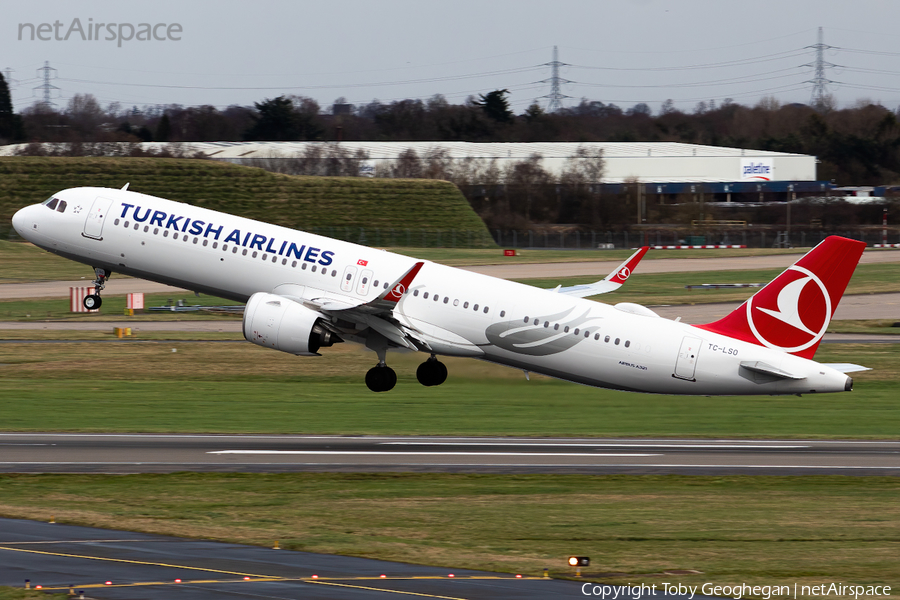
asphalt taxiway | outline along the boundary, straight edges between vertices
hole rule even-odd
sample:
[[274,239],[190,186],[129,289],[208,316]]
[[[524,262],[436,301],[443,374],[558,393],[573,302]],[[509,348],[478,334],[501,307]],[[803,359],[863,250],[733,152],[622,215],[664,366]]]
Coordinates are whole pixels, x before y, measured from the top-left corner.
[[140,434],[41,433],[0,433],[0,472],[59,473],[161,473],[181,471],[222,472],[369,472],[392,471],[423,472],[641,474],[760,474],[801,475],[805,474],[900,475],[900,441],[874,441],[650,439],[435,437]]
[[351,557],[327,555],[128,532],[0,518],[0,585],[24,588],[26,579],[31,587],[54,593],[83,592],[85,598],[144,600],[220,600],[228,598],[377,600],[387,598],[438,598],[448,600],[472,600],[573,598],[582,595],[579,582],[469,570],[457,570]]

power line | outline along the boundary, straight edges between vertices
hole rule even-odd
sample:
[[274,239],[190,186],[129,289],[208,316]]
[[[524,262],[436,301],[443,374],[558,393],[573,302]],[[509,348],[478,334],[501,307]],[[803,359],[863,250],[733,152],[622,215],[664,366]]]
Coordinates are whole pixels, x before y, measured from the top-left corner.
[[553,48],[553,58],[551,62],[544,65],[551,67],[551,75],[550,79],[543,80],[539,83],[550,83],[551,87],[550,93],[540,97],[549,99],[548,110],[551,113],[559,111],[562,107],[561,101],[566,98],[572,98],[561,92],[561,84],[574,82],[559,77],[559,68],[566,65],[558,60],[558,49],[556,45]]
[[49,66],[49,61],[45,61],[44,66],[37,70],[39,74],[42,74],[43,82],[41,85],[33,87],[32,90],[41,90],[43,98],[42,102],[43,108],[49,108],[56,105],[51,101],[51,95],[54,90],[61,90],[56,86],[50,84],[50,80],[57,77],[55,73],[50,73],[58,71],[56,69]]
[[814,78],[806,83],[813,83],[810,104],[818,110],[820,110],[826,106],[828,93],[827,88],[827,83],[835,83],[825,77],[825,68],[838,66],[824,60],[824,51],[833,47],[825,44],[824,45],[823,37],[823,27],[818,27],[818,42],[812,47],[816,52],[816,59],[814,64],[808,64],[803,66],[814,66],[815,70]]

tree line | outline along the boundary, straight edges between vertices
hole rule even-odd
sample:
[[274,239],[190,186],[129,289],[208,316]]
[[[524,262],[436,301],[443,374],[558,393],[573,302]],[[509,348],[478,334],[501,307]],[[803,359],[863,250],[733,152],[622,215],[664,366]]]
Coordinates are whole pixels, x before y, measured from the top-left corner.
[[[864,101],[840,110],[832,101],[816,107],[799,104],[785,104],[769,97],[750,107],[732,102],[701,102],[691,111],[681,111],[669,100],[655,113],[643,102],[626,109],[588,99],[550,114],[534,103],[518,115],[511,110],[506,90],[494,90],[454,105],[438,94],[425,101],[416,99],[350,105],[341,97],[325,110],[313,99],[300,96],[282,96],[262,100],[251,106],[202,106],[158,105],[126,108],[116,102],[103,106],[92,94],[76,94],[62,108],[37,102],[19,113],[13,111],[5,81],[0,74],[0,143],[30,142],[59,144],[57,151],[34,147],[24,153],[147,155],[137,142],[247,141],[432,141],[513,142],[668,141],[809,154],[819,157],[818,178],[840,185],[890,185],[900,183],[900,129],[895,112],[875,102]],[[411,148],[390,165],[378,164],[375,177],[443,178],[457,184],[490,228],[527,228],[542,224],[577,223],[586,228],[622,227],[639,221],[676,224],[704,218],[743,218],[687,202],[640,207],[635,186],[625,186],[617,194],[601,193],[591,184],[600,180],[603,170],[603,156],[582,149],[558,177],[543,167],[541,155],[498,165],[496,161],[451,158],[445,149],[436,148],[419,157]],[[369,157],[363,152],[351,153],[335,143],[311,146],[291,160],[254,161],[249,164],[292,174],[355,176]],[[858,208],[839,210],[841,223],[869,221]],[[745,218],[757,222],[778,221],[779,210],[766,220],[758,210]],[[165,147],[157,155],[178,156],[179,150]],[[131,142],[112,151],[109,142]],[[822,212],[813,205],[800,214]],[[831,220],[824,212],[817,220]]]

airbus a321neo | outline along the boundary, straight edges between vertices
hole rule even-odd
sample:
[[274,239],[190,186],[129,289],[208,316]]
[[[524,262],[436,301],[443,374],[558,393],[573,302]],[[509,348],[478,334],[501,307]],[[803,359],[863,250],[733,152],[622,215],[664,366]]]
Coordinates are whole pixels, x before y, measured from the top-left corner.
[[364,377],[369,390],[380,392],[392,389],[398,377],[386,363],[388,349],[418,351],[430,355],[417,369],[417,380],[426,387],[444,383],[448,371],[438,356],[472,357],[591,386],[639,392],[693,395],[797,394],[850,391],[853,380],[845,373],[864,369],[851,364],[826,365],[812,359],[866,245],[846,238],[828,237],[729,315],[706,325],[691,325],[662,318],[646,307],[629,303],[607,305],[584,298],[619,288],[647,248],[640,250],[605,279],[593,284],[547,290],[130,191],[87,187],[63,190],[43,203],[21,208],[12,219],[19,235],[46,250],[95,268],[95,292],[84,300],[86,308],[100,307],[100,294],[112,272],[117,272],[246,303],[242,332],[250,343],[301,356],[318,356],[321,349],[343,341],[360,343],[378,354],[378,362]]

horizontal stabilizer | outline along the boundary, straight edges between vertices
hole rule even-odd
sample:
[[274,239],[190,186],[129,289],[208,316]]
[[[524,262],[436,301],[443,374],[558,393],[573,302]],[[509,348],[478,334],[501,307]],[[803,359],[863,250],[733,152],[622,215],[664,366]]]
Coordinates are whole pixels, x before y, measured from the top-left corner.
[[823,363],[823,365],[843,373],[848,373],[864,371],[870,370],[872,369],[864,366],[850,363]]
[[782,379],[799,380],[806,378],[802,376],[797,376],[775,367],[761,361],[742,361],[740,364],[741,367],[750,371]]

